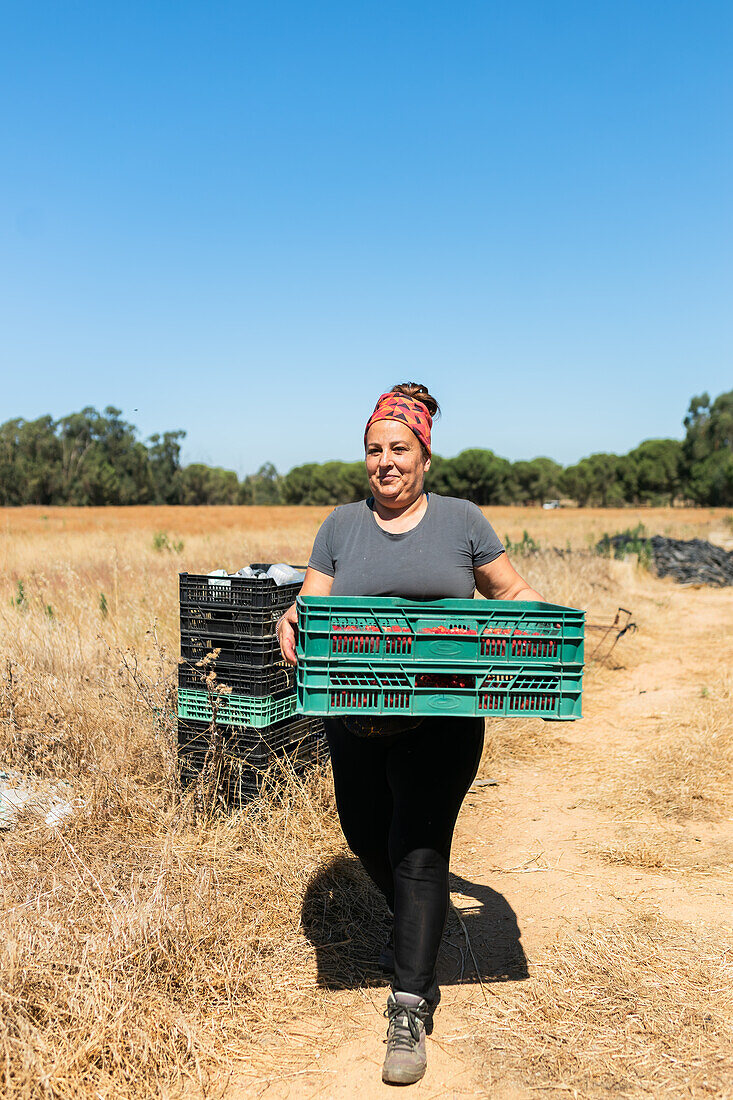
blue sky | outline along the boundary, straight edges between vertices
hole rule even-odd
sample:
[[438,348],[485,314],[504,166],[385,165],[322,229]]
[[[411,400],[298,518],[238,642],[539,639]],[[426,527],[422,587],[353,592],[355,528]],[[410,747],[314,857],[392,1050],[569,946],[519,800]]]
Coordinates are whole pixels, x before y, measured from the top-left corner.
[[400,379],[425,380],[444,406],[433,447],[448,456],[468,446],[486,446],[514,460],[547,453],[566,464],[596,450],[625,451],[645,438],[679,435],[690,396],[733,388],[733,155],[731,147],[733,8],[725,3],[634,2],[404,3],[177,2],[28,3],[0,8],[0,420],[114,404],[146,434],[171,427],[188,431],[183,457],[250,471],[269,459],[283,471],[300,462],[359,457],[364,422],[378,394]]

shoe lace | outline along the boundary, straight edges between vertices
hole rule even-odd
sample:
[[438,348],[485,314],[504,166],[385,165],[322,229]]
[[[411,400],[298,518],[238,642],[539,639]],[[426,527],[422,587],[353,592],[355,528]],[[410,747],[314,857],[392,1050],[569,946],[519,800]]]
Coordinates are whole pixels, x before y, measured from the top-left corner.
[[424,1013],[418,1008],[414,1008],[395,1001],[390,1003],[384,1013],[389,1022],[387,1042],[388,1052],[400,1050],[412,1051],[414,1045],[420,1041],[420,1028],[424,1026]]

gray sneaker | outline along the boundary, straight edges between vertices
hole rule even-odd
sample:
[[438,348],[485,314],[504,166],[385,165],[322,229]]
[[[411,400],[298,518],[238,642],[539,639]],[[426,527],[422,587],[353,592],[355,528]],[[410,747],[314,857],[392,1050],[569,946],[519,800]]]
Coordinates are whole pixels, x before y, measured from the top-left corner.
[[382,1081],[391,1084],[409,1084],[419,1081],[425,1073],[427,1064],[425,1044],[425,1023],[430,1013],[429,1006],[425,1000],[416,995],[396,991],[388,995],[387,1008],[384,1014],[388,1019],[387,1051],[382,1071]]

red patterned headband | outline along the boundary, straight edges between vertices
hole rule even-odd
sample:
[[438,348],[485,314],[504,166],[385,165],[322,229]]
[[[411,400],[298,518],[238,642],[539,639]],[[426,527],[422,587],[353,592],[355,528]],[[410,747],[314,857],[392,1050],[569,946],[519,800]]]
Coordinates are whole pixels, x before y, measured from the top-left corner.
[[388,392],[380,396],[374,410],[367,423],[365,430],[365,439],[370,426],[376,421],[387,419],[394,420],[405,423],[413,432],[425,447],[429,454],[431,453],[431,437],[432,417],[427,408],[422,402],[414,398],[393,392]]

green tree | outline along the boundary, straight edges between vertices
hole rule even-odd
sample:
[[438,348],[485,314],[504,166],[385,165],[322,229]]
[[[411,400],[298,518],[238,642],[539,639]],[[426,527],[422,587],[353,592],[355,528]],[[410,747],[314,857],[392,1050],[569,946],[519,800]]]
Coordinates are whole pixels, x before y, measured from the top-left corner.
[[55,431],[55,424],[52,418],[47,415],[36,420],[23,422],[20,434],[20,449],[18,465],[19,476],[24,486],[24,503],[51,504],[56,502],[58,492],[60,465],[60,446]]
[[180,454],[181,450],[180,441],[185,438],[187,432],[180,430],[153,434],[148,441],[148,454],[154,502],[158,504],[180,504],[181,488],[180,480],[181,472]]
[[281,491],[283,501],[288,504],[300,504],[311,503],[309,497],[312,481],[317,467],[317,463],[308,463],[294,467],[282,478]]
[[20,432],[23,421],[19,419],[14,419],[4,423],[0,428],[0,503],[4,506],[24,504],[24,487],[19,475]]
[[624,503],[623,490],[620,480],[621,467],[619,457],[611,453],[598,453],[592,455],[586,460],[589,464],[594,488],[593,503],[605,507],[613,507]]
[[51,416],[43,416],[31,422],[20,419],[11,420],[0,426],[0,504],[53,504],[59,502],[59,484],[61,449],[55,430],[55,424]]
[[730,453],[716,452],[692,468],[688,483],[688,492],[694,501],[713,507],[733,507],[733,457]]
[[337,504],[346,502],[342,477],[342,468],[344,464],[334,460],[317,465],[312,476],[309,494],[306,503],[313,504]]
[[473,448],[466,450],[447,462],[443,478],[449,494],[470,500],[480,505],[509,503],[513,495],[513,483],[511,462],[496,455],[490,450]]
[[344,503],[366,499],[371,495],[368,478],[364,461],[348,462],[340,463],[341,468],[338,474],[340,489],[340,500]]
[[594,488],[590,469],[585,460],[564,469],[561,475],[560,486],[562,494],[576,501],[580,507],[587,507]]
[[62,452],[62,496],[68,503],[80,505],[135,504],[148,502],[154,496],[147,450],[143,444],[137,440],[135,427],[122,420],[120,410],[108,405],[103,415],[88,407],[59,421],[59,430]]
[[431,457],[431,464],[425,478],[425,487],[427,491],[445,495],[450,495],[450,491],[448,487],[448,479],[451,460],[434,453]]
[[281,479],[273,463],[264,463],[255,474],[247,475],[241,483],[239,491],[239,503],[269,505],[282,503],[281,484]]
[[237,503],[239,494],[239,482],[235,472],[218,467],[210,467],[204,464],[195,463],[183,468],[180,475],[181,493],[181,503],[191,505],[228,505]]
[[338,461],[330,461],[322,464],[312,463],[293,468],[282,480],[282,491],[283,499],[286,503],[315,504],[339,504],[366,498],[370,492],[364,462],[347,463]]
[[690,497],[698,503],[713,506],[733,506],[733,391],[729,391],[718,396],[713,403],[707,393],[692,398],[684,424],[687,432],[683,447],[686,490]]
[[681,489],[683,472],[683,454],[682,445],[679,441],[671,439],[655,439],[644,441],[627,455],[623,480],[626,499],[640,503],[656,503],[661,500],[673,504]]
[[562,466],[548,457],[539,457],[532,460],[515,462],[512,467],[513,480],[516,486],[515,502],[527,504],[538,504],[549,498],[556,498],[560,492],[560,477],[562,473]]
[[598,453],[582,459],[579,463],[565,469],[560,479],[563,494],[575,499],[579,506],[596,505],[607,507],[617,506],[624,503],[624,493],[622,477],[624,469],[623,462],[616,454]]

